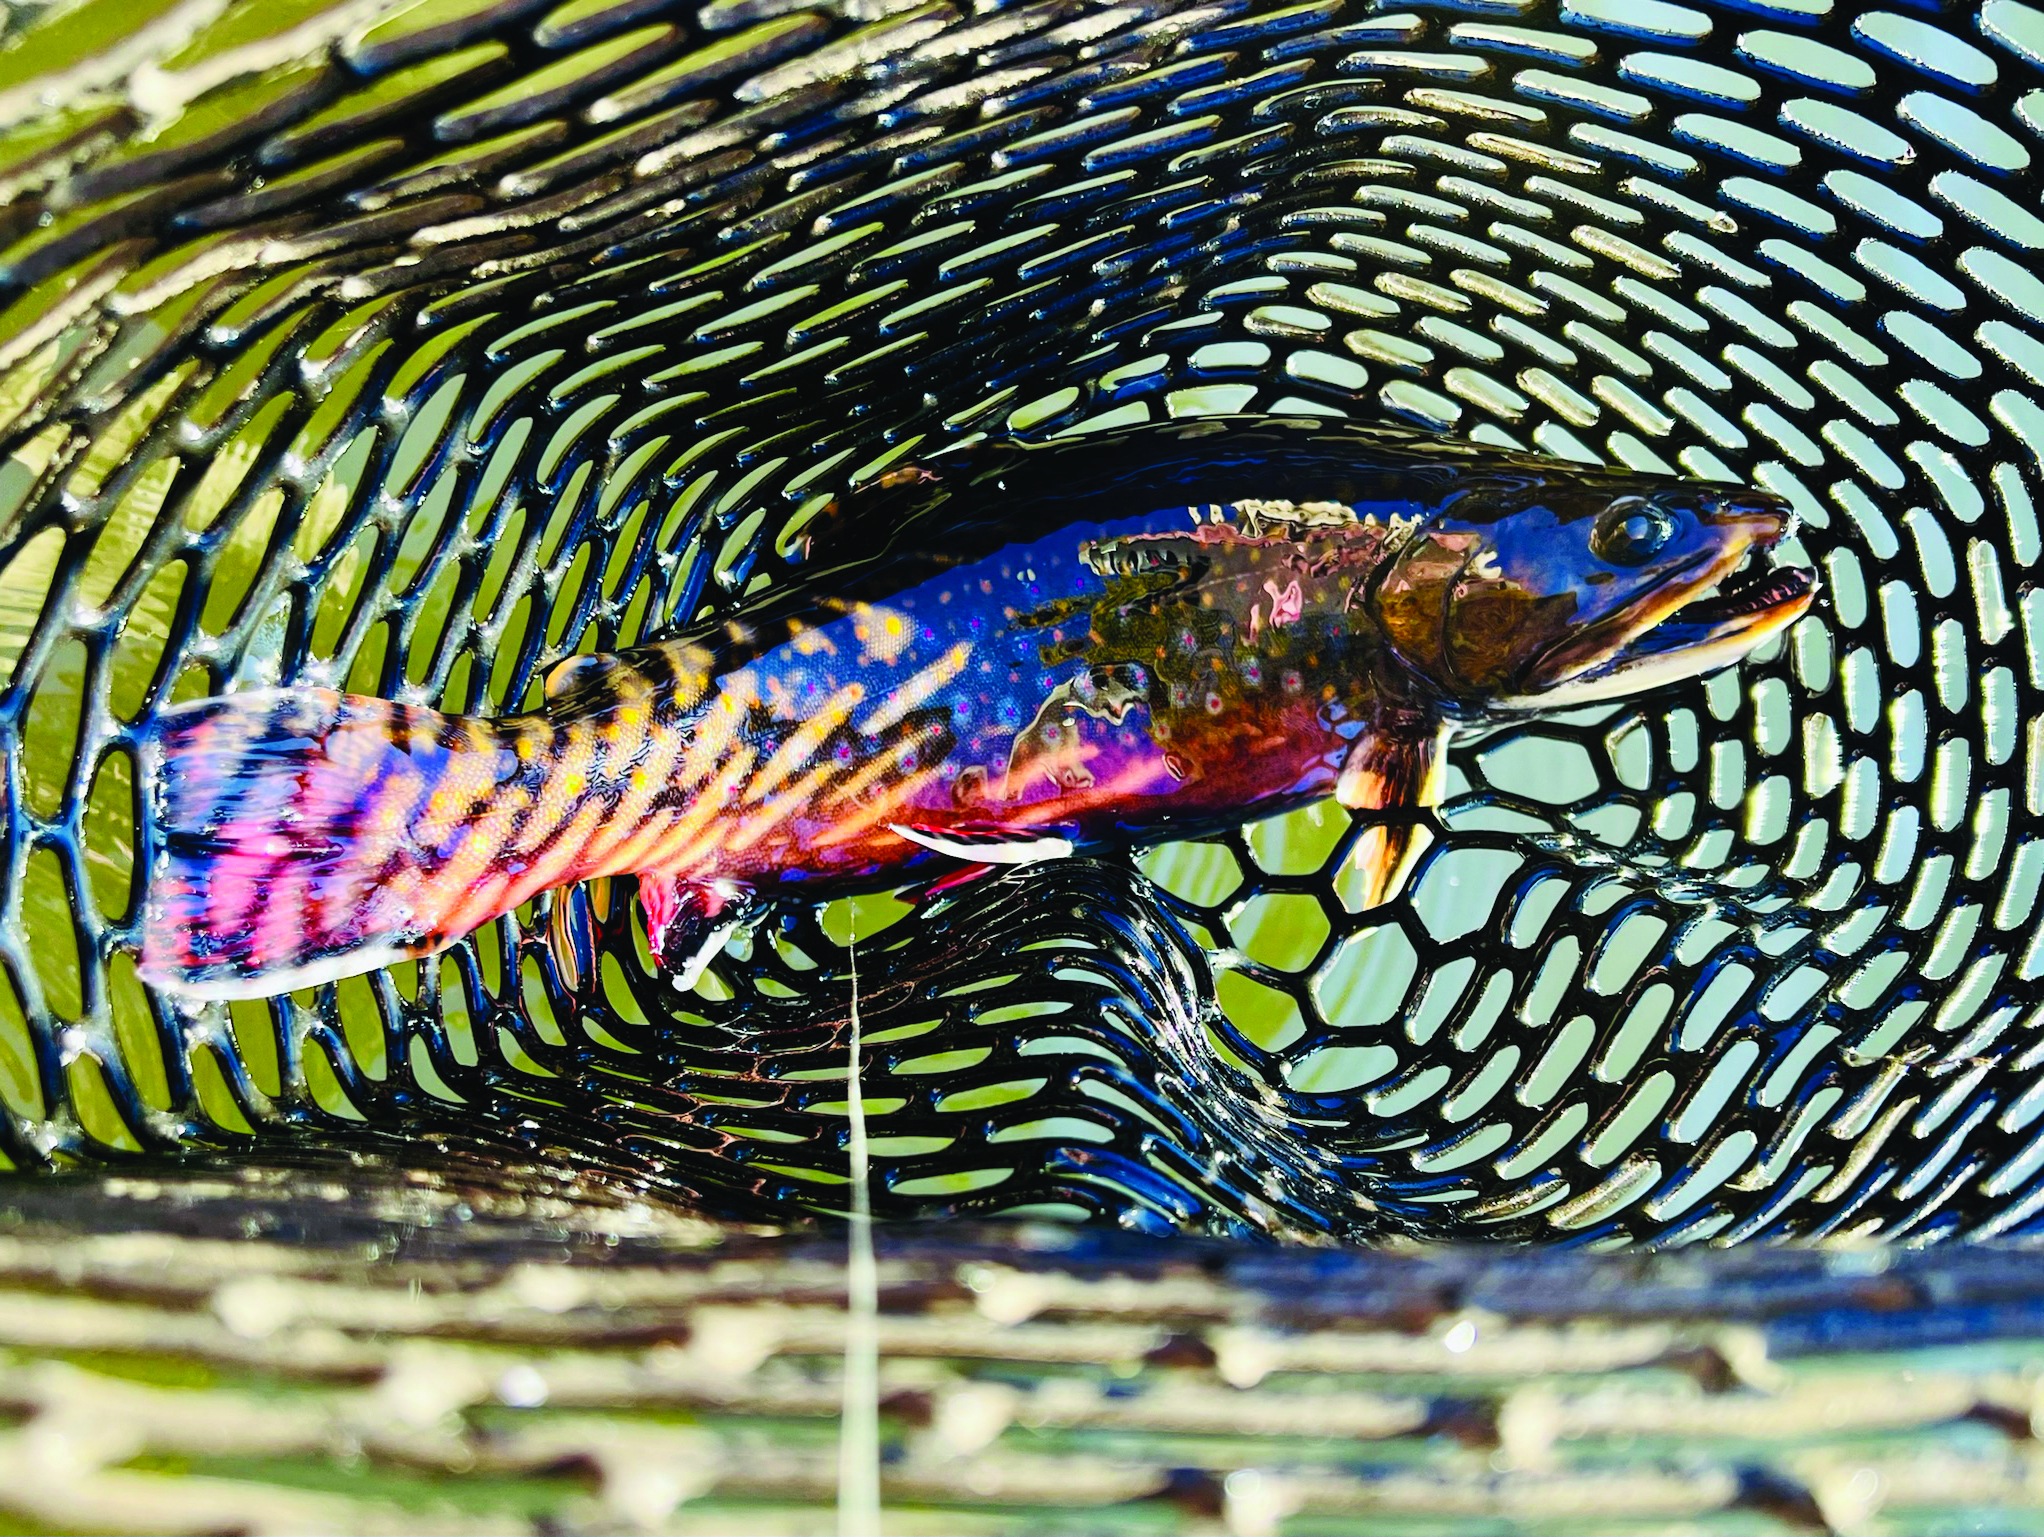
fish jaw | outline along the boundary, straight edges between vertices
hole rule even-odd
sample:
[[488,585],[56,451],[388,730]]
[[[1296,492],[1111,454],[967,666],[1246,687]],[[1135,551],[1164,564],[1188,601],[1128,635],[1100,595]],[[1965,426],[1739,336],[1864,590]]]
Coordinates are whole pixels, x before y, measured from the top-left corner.
[[1714,672],[1734,664],[1804,616],[1820,588],[1815,571],[1804,567],[1762,567],[1750,580],[1724,585],[1747,553],[1742,548],[1653,596],[1604,634],[1573,639],[1567,649],[1538,660],[1525,691],[1491,700],[1489,708],[1498,713],[1549,711],[1611,700]]

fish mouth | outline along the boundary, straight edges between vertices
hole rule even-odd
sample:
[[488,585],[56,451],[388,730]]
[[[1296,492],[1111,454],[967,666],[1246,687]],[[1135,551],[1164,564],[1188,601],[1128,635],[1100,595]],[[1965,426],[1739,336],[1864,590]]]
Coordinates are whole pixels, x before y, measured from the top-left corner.
[[1805,612],[1817,589],[1816,573],[1807,567],[1774,567],[1757,563],[1738,572],[1705,594],[1685,602],[1675,618],[1661,622],[1624,649],[1626,653],[1664,651],[1744,634],[1759,627],[1771,632]]
[[1808,610],[1820,586],[1816,572],[1808,567],[1772,565],[1765,560],[1758,541],[1726,559],[1702,561],[1629,610],[1557,646],[1537,659],[1514,699],[1496,701],[1496,707],[1550,710],[1620,697],[1706,674],[1736,663],[1769,638],[1784,631]]

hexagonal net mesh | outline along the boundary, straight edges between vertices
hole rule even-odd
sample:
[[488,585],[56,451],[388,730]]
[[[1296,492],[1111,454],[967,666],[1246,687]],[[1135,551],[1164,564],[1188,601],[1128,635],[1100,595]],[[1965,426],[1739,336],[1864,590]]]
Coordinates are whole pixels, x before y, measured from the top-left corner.
[[[847,947],[857,932],[880,1214],[1028,1211],[1237,1232],[1627,1239],[2020,1232],[2044,1209],[2044,928],[2044,614],[2036,492],[2044,433],[2044,222],[2036,210],[2044,14],[2013,1],[1866,9],[1838,0],[1002,4],[427,0],[408,5],[92,0],[16,27],[0,56],[0,182],[9,192],[0,262],[0,739],[8,772],[0,935],[0,1150],[14,1167],[290,1138],[400,1138],[748,1217],[835,1210],[845,1202]],[[167,705],[233,687],[302,680],[484,713],[516,707],[556,659],[714,622],[791,575],[782,538],[805,500],[962,437],[1246,411],[1399,419],[1573,458],[1755,481],[1792,497],[1828,593],[1783,646],[1712,680],[1455,745],[1441,837],[1398,904],[1358,913],[1345,859],[1358,826],[1331,804],[1129,859],[1044,866],[926,901],[783,908],[684,997],[652,971],[633,902],[602,891],[599,974],[564,978],[527,909],[432,961],[265,1003],[178,1013],[135,979],[137,734]]]

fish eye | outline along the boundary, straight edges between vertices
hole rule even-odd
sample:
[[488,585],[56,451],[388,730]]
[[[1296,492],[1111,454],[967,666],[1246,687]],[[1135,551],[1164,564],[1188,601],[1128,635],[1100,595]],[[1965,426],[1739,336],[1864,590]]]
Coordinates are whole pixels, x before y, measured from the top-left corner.
[[1629,497],[1613,503],[1599,518],[1590,536],[1590,551],[1597,558],[1611,565],[1636,566],[1644,564],[1664,549],[1676,531],[1675,521],[1666,511],[1643,499]]

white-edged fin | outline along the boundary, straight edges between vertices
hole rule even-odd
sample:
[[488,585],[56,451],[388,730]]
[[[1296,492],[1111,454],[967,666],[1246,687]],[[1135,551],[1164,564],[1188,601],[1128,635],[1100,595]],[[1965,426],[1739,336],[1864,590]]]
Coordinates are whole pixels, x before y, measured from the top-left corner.
[[743,913],[713,924],[705,933],[695,949],[672,974],[671,980],[677,990],[687,992],[694,988],[713,959],[722,952],[732,937],[750,922],[756,921],[756,915]]
[[754,927],[771,909],[747,889],[719,880],[702,884],[643,871],[639,877],[639,898],[654,961],[680,991],[690,991],[735,934]]
[[1036,834],[947,834],[890,822],[889,829],[902,838],[937,853],[972,863],[1000,865],[1020,865],[1068,857],[1074,853],[1075,846],[1071,840],[1060,836]]
[[1450,731],[1438,722],[1417,718],[1387,722],[1381,733],[1366,733],[1352,748],[1337,780],[1336,799],[1350,810],[1409,814],[1380,820],[1362,829],[1351,852],[1351,869],[1340,883],[1344,903],[1357,912],[1388,903],[1399,893],[1434,835],[1417,814],[1439,804],[1445,776],[1445,744]]

